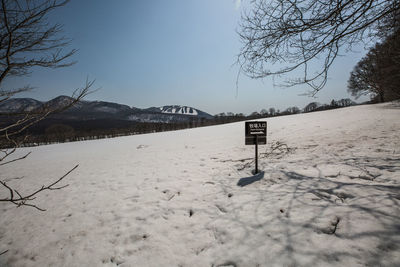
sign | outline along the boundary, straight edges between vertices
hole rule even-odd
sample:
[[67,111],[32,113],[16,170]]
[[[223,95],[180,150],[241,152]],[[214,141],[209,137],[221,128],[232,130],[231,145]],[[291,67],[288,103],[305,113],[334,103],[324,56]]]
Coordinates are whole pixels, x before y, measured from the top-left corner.
[[248,122],[245,122],[245,145],[255,145],[255,167],[254,174],[258,174],[258,145],[264,145],[266,144],[267,122],[263,121],[252,121]]
[[266,143],[267,123],[268,122],[262,121],[252,121],[248,122],[245,122],[245,145],[256,145],[254,144],[265,145]]

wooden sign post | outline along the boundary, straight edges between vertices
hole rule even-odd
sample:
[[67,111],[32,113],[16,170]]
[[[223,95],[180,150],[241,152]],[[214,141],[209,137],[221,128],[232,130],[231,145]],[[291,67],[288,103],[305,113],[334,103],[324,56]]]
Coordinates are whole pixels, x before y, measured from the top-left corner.
[[258,145],[264,145],[266,144],[267,122],[263,121],[252,121],[248,122],[245,122],[245,145],[255,145],[255,171],[254,175],[258,173]]

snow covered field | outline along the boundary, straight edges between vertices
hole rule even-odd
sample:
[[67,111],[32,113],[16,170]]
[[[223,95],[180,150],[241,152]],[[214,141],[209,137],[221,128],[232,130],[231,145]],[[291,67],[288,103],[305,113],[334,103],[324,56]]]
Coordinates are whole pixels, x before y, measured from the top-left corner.
[[[28,159],[1,167],[1,179],[25,176],[8,182],[18,187],[40,186],[56,179],[77,164],[81,165],[63,181],[69,187],[56,191],[46,191],[34,203],[48,211],[41,212],[32,208],[19,208],[6,204],[0,205],[0,252],[9,249],[0,259],[1,266],[400,266],[400,103],[383,104],[352,107],[328,111],[273,118],[268,119],[268,145],[259,147],[260,153],[271,150],[271,145],[278,141],[289,145],[290,153],[260,158],[259,167],[263,173],[251,178],[254,164],[245,167],[249,160],[239,160],[254,157],[254,146],[244,146],[244,122],[171,132],[63,144],[21,149],[17,154],[32,151]],[[237,182],[245,177],[250,184],[238,187]]]

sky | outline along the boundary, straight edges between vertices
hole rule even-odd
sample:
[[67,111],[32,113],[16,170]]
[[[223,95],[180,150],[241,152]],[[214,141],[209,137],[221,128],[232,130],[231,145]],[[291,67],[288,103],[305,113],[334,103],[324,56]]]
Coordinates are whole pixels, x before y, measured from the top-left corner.
[[240,74],[237,88],[236,83],[239,66],[235,64],[241,45],[237,32],[241,14],[248,1],[232,0],[153,0],[139,1],[121,0],[117,1],[99,0],[72,1],[49,15],[49,21],[62,24],[64,31],[63,35],[71,39],[70,48],[79,49],[72,59],[78,61],[74,66],[53,70],[35,68],[29,77],[9,78],[6,82],[6,86],[13,87],[29,84],[35,88],[32,92],[26,93],[18,97],[30,97],[45,101],[61,95],[71,95],[75,89],[83,86],[87,78],[95,81],[93,88],[98,90],[86,97],[86,100],[99,100],[119,103],[140,108],[168,105],[185,105],[197,108],[211,114],[230,112],[247,114],[272,107],[282,110],[292,106],[302,107],[311,102],[329,103],[332,99],[351,98],[347,91],[347,81],[351,71],[356,64],[365,54],[365,50],[361,48],[338,58],[331,69],[326,87],[313,98],[302,95],[309,90],[306,85],[289,88],[283,88],[276,86],[271,78],[254,80]]

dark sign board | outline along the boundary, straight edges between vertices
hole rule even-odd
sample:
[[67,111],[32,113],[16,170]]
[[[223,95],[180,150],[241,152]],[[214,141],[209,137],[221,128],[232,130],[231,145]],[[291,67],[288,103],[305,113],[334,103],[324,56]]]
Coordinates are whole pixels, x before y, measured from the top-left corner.
[[261,145],[265,145],[266,143],[267,126],[267,122],[265,121],[248,121],[250,122],[245,122],[245,145],[255,145],[257,139],[257,144]]

